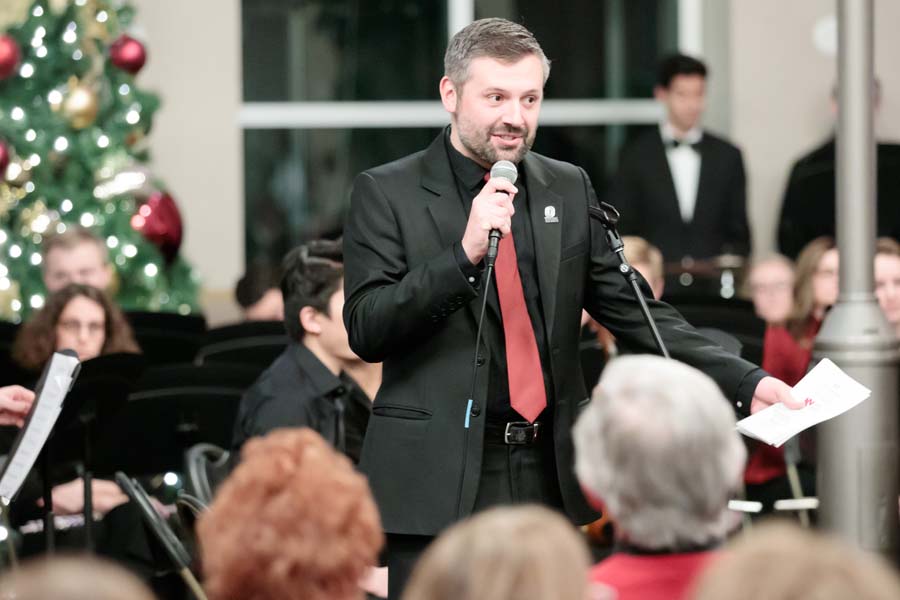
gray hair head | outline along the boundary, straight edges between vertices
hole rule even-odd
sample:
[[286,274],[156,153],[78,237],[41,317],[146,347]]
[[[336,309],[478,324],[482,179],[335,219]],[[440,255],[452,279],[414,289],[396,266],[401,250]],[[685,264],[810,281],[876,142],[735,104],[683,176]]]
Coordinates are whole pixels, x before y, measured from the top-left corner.
[[739,486],[746,458],[746,450],[735,428],[735,418],[731,407],[713,380],[696,369],[675,361],[647,355],[622,357],[609,363],[594,391],[592,401],[575,424],[576,472],[582,485],[603,502],[620,531],[630,543],[650,549],[674,548],[700,545],[722,540],[736,521],[736,516],[727,510],[730,494]]
[[523,26],[505,19],[497,18],[488,18],[474,21],[455,34],[448,45],[444,58],[445,74],[457,87],[461,87],[469,78],[469,65],[473,59],[486,57],[507,63],[514,63],[529,55],[535,55],[541,60],[543,71],[543,79],[545,84],[549,76],[550,63],[533,34]]

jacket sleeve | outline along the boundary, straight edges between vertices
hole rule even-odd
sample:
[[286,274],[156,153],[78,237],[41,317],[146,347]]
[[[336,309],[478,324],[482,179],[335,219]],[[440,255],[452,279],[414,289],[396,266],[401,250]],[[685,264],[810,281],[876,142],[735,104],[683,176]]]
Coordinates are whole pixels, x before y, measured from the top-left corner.
[[[356,178],[351,196],[351,205],[344,234],[345,290],[346,297],[343,314],[351,348],[359,356],[370,363],[382,361],[398,349],[408,349],[410,344],[428,339],[444,322],[446,318],[478,295],[477,291],[460,269],[452,244],[436,255],[410,266],[406,236],[425,236],[427,223],[410,223],[409,214],[405,221],[394,211],[396,199],[388,198],[376,179],[370,173],[362,173]],[[404,224],[407,229],[418,227],[419,231],[404,231]]]
[[[675,309],[665,303],[654,300],[646,282],[639,276],[642,291],[665,344],[672,358],[694,366],[713,378],[727,397],[732,399],[739,414],[749,414],[750,402],[757,383],[767,374],[751,363],[729,353],[697,332]],[[586,276],[585,308],[592,317],[610,330],[623,345],[636,352],[658,354],[658,349],[629,286],[618,270],[619,260],[609,248],[602,226],[596,219],[590,218],[591,254]],[[591,204],[596,203],[595,193],[586,175],[582,170],[586,196]]]

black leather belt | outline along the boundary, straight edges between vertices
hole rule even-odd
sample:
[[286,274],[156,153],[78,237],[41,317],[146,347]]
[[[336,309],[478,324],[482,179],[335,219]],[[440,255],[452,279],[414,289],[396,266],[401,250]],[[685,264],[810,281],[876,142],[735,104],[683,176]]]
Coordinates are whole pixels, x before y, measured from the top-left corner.
[[486,423],[485,428],[485,438],[490,441],[512,445],[531,445],[537,443],[539,439],[542,426],[540,422],[530,423],[525,420],[505,423]]

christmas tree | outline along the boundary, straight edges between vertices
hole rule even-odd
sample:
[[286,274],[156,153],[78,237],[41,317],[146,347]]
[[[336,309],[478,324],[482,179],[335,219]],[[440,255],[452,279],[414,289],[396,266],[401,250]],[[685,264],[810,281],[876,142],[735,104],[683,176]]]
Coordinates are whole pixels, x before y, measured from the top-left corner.
[[118,275],[111,291],[124,309],[190,312],[197,311],[197,281],[191,269],[178,254],[182,233],[181,219],[173,198],[148,169],[147,138],[159,98],[136,87],[135,78],[147,58],[143,44],[127,34],[135,11],[123,0],[81,0],[54,2],[39,0],[31,5],[24,20],[0,35],[0,305],[0,319],[17,321],[43,305],[46,293],[41,276],[41,244],[44,237],[77,224],[88,228],[105,242]]

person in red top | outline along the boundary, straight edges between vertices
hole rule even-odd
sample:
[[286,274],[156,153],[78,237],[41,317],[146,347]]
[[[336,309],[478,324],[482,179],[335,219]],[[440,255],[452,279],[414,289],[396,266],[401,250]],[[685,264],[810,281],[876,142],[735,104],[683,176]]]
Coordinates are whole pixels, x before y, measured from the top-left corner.
[[[826,312],[837,301],[839,256],[834,239],[829,237],[819,237],[809,243],[801,252],[797,260],[793,308],[785,324],[770,324],[765,332],[762,368],[792,386],[799,382],[808,370],[814,341]],[[775,500],[793,496],[787,480],[783,446],[778,448],[758,443],[753,443],[744,478],[748,500],[763,502],[765,512],[771,512]],[[801,469],[801,484],[805,493],[812,493],[814,475],[809,469]]]
[[735,414],[712,379],[690,366],[656,356],[636,355],[617,358],[607,366],[593,394],[592,401],[580,416],[573,431],[576,454],[576,473],[586,496],[615,522],[617,546],[615,553],[592,568],[590,581],[613,589],[618,600],[677,600],[688,597],[696,577],[716,554],[716,549],[739,518],[726,507],[730,496],[739,488],[747,451],[735,427]]

